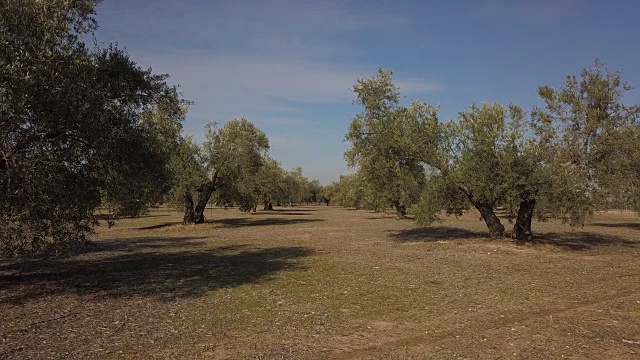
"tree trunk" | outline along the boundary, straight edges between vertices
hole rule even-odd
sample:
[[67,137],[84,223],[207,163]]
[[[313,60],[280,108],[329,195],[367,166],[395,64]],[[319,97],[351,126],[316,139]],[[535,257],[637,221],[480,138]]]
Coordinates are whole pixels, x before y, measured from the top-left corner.
[[399,219],[404,219],[406,215],[406,205],[404,204],[402,204],[398,201],[394,201],[394,206],[396,210],[398,220]]
[[512,238],[518,241],[531,241],[532,237],[531,225],[533,214],[534,209],[536,201],[535,199],[528,199],[520,202],[516,223],[515,223],[512,234]]
[[501,223],[499,218],[495,214],[492,206],[486,203],[477,201],[473,204],[480,213],[482,218],[486,224],[488,228],[491,238],[500,238],[504,237],[504,233],[505,229]]
[[192,195],[190,191],[186,191],[184,195],[185,203],[185,211],[183,219],[183,224],[185,225],[194,223],[195,213],[194,208],[194,204]]
[[205,221],[204,212],[207,204],[212,194],[215,189],[215,178],[214,180],[202,186],[198,190],[200,193],[198,202],[194,210],[194,223],[197,224],[204,223]]
[[271,211],[273,210],[273,206],[271,202],[265,202],[264,204],[263,211]]
[[493,210],[493,206],[486,202],[482,202],[477,200],[474,196],[472,192],[465,186],[461,184],[457,184],[458,188],[466,195],[468,199],[480,213],[482,218],[487,226],[490,234],[490,238],[500,238],[504,237],[504,233],[505,229],[501,223],[499,218],[495,214]]

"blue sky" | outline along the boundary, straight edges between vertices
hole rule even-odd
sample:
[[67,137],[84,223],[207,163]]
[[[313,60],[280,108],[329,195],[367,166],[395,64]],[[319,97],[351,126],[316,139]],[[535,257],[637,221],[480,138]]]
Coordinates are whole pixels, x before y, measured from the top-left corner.
[[[541,0],[537,1],[498,0],[458,1],[306,1],[105,0],[98,8],[98,41],[105,43],[118,42],[140,66],[153,68],[155,73],[170,73],[172,83],[180,84],[184,97],[194,102],[185,123],[185,132],[202,140],[203,124],[212,121],[220,122],[243,116],[257,124],[270,138],[272,156],[281,161],[286,170],[301,165],[306,176],[327,184],[348,171],[342,156],[350,144],[342,142],[350,120],[360,109],[352,103],[351,87],[357,79],[373,75],[378,67],[394,70],[397,82],[406,101],[418,99],[441,107],[440,120],[450,119],[474,101],[514,102],[528,110],[539,103],[536,88],[543,84],[559,87],[565,75],[578,73],[598,58],[606,62],[610,70],[624,70],[624,80],[640,87],[640,21],[640,1]],[[625,101],[638,102],[638,92],[634,91]]]

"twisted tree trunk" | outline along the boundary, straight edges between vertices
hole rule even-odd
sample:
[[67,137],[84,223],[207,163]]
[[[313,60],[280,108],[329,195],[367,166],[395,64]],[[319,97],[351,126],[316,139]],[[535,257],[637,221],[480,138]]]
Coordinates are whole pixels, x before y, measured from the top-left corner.
[[204,212],[207,204],[212,194],[215,189],[215,180],[214,180],[202,186],[198,190],[200,194],[198,202],[194,210],[194,223],[197,224],[204,223],[205,221]]
[[488,228],[489,232],[491,238],[500,238],[504,237],[505,228],[501,223],[499,218],[495,214],[491,205],[485,202],[480,202],[476,201],[473,204],[480,213],[482,218],[486,224]]
[[531,223],[532,223],[533,214],[536,201],[535,199],[528,199],[520,202],[516,223],[515,223],[512,234],[512,238],[518,241],[531,241],[532,239]]
[[193,197],[190,191],[185,191],[185,214],[183,220],[183,224],[199,224],[205,222],[204,212],[207,204],[212,194],[215,190],[215,184],[217,179],[216,175],[213,180],[205,184],[198,188],[199,196],[197,204],[194,205]]
[[187,190],[184,195],[185,205],[185,211],[183,219],[183,223],[184,225],[193,224],[194,222],[195,215],[193,198],[191,192]]
[[494,213],[492,204],[484,201],[480,201],[476,199],[471,191],[464,185],[458,184],[458,188],[466,195],[468,199],[471,203],[480,213],[483,220],[487,226],[491,238],[500,238],[504,237],[505,228],[501,223],[499,218]]
[[406,206],[405,204],[401,204],[400,201],[396,200],[395,200],[393,204],[396,210],[398,220],[399,219],[404,219],[406,215]]

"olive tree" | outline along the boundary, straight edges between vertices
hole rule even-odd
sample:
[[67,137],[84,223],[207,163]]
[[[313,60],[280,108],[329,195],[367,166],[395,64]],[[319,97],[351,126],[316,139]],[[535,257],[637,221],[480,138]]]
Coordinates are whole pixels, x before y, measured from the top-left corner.
[[218,202],[224,204],[230,204],[239,203],[243,209],[250,209],[255,207],[253,201],[257,186],[254,176],[263,164],[269,147],[268,137],[255,125],[244,118],[227,121],[222,127],[218,128],[216,123],[206,124],[206,139],[203,145],[202,154],[207,179],[196,189],[199,194],[198,201],[194,202],[193,193],[191,189],[186,188],[184,194],[184,206],[185,212],[183,220],[185,224],[201,223],[205,222],[204,211],[214,191],[219,190],[216,197]]
[[284,180],[285,193],[284,194],[283,203],[293,206],[300,203],[304,201],[307,194],[307,190],[309,182],[307,178],[303,176],[303,172],[302,167],[299,166],[286,173]]
[[375,208],[366,202],[365,193],[366,189],[358,173],[347,175],[341,175],[339,182],[336,182],[327,187],[327,197],[339,205],[347,207],[355,207],[357,210],[369,205],[371,209]]
[[[186,137],[180,140],[173,149],[170,164],[172,176],[169,193],[164,201],[177,209],[185,211],[185,200],[200,188],[204,184],[208,181],[205,162],[202,153],[202,149],[192,137]],[[193,219],[192,213],[189,213],[188,219]]]
[[97,1],[86,0],[70,1],[61,0],[41,1],[7,0],[0,3],[0,132],[0,251],[7,256],[29,252],[39,252],[64,245],[69,246],[85,240],[96,220],[93,213],[103,203],[116,215],[136,215],[163,198],[166,184],[170,177],[156,124],[143,122],[143,116],[158,103],[169,100],[177,102],[178,92],[165,83],[166,76],[155,74],[136,65],[125,52],[113,46],[89,50],[82,39],[92,36],[96,23],[93,16]]
[[263,211],[268,211],[273,210],[273,205],[278,203],[285,202],[287,190],[285,184],[286,171],[281,166],[279,162],[271,158],[267,158],[263,166],[258,171],[256,175],[257,187],[258,191],[256,201],[263,203]]
[[529,153],[514,163],[520,168],[519,179],[508,184],[510,190],[517,191],[527,185],[525,191],[520,191],[518,216],[512,234],[515,240],[531,240],[531,218],[535,211],[536,217],[543,220],[553,216],[573,226],[582,226],[595,210],[602,210],[614,206],[628,206],[638,209],[637,202],[639,192],[638,171],[640,163],[637,148],[639,138],[637,120],[640,113],[640,106],[623,104],[623,94],[632,88],[621,81],[621,72],[609,72],[602,62],[596,60],[593,67],[582,71],[579,79],[575,76],[567,76],[561,90],[556,90],[548,86],[542,86],[537,90],[545,104],[545,109],[534,108],[531,118],[528,145],[523,151]]
[[407,206],[415,203],[418,199],[425,181],[425,174],[422,161],[424,157],[436,156],[432,150],[439,134],[435,129],[438,127],[437,108],[422,102],[415,101],[408,108],[399,104],[400,95],[399,90],[393,83],[393,72],[380,69],[372,78],[358,80],[353,89],[356,95],[355,103],[360,105],[364,108],[352,121],[345,139],[351,143],[351,148],[344,154],[349,166],[355,168],[374,197],[375,210],[380,211],[391,205],[395,207],[398,217],[403,218],[406,214]]
[[562,90],[555,90],[547,86],[539,87],[539,93],[546,105],[546,109],[534,109],[529,120],[519,107],[494,104],[473,105],[459,116],[459,121],[446,124],[446,146],[441,153],[448,153],[450,157],[446,163],[428,163],[437,169],[430,177],[419,205],[415,207],[416,219],[424,225],[434,221],[443,208],[449,213],[460,214],[466,208],[460,197],[461,193],[480,212],[482,219],[486,222],[492,237],[504,236],[504,227],[494,212],[495,206],[504,205],[517,217],[511,236],[518,241],[532,240],[531,222],[534,216],[542,220],[553,217],[575,226],[581,226],[596,209],[605,209],[613,203],[624,203],[637,209],[638,189],[638,106],[628,106],[621,102],[623,92],[631,89],[620,81],[620,73],[611,73],[597,60],[593,68],[582,71],[580,82],[575,76],[568,76]]
[[415,207],[416,219],[423,224],[427,224],[437,219],[440,212],[444,210],[448,213],[459,215],[471,205],[478,210],[492,237],[503,237],[505,229],[494,210],[499,205],[513,202],[513,198],[519,199],[526,196],[527,189],[514,188],[524,184],[526,188],[529,172],[536,172],[531,168],[525,168],[519,163],[526,160],[526,154],[523,150],[526,143],[522,137],[524,113],[518,106],[505,107],[497,103],[484,103],[480,105],[472,104],[468,110],[460,113],[458,121],[451,121],[439,127],[445,140],[439,144],[438,153],[447,156],[445,161],[429,161],[427,157],[425,162],[428,166],[429,180],[422,195],[420,203]]
[[[631,90],[631,86],[622,81],[622,72],[610,72],[601,61],[596,60],[593,67],[582,71],[579,78],[573,75],[567,76],[561,88],[557,90],[548,86],[541,86],[537,92],[545,103],[545,107],[534,109],[532,116],[535,123],[535,132],[540,138],[545,162],[563,164],[566,169],[582,175],[581,179],[591,198],[589,206],[580,214],[566,219],[573,223],[582,224],[587,215],[594,209],[604,209],[616,204],[627,202],[636,209],[639,189],[638,176],[640,161],[638,155],[638,119],[640,115],[640,105],[627,105],[623,101],[624,94]],[[570,203],[566,206],[574,207]]]
[[320,184],[319,180],[315,179],[308,181],[305,198],[307,203],[316,203],[320,201],[322,187]]
[[581,173],[556,162],[545,162],[543,143],[532,131],[531,124],[520,107],[513,105],[505,106],[498,103],[484,103],[480,105],[474,104],[460,114],[458,121],[450,121],[443,125],[445,134],[441,152],[449,156],[446,162],[434,163],[420,201],[413,210],[419,223],[428,224],[438,219],[441,211],[459,216],[471,206],[476,209],[487,226],[491,238],[505,237],[505,228],[495,211],[497,207],[504,206],[516,219],[511,235],[515,239],[523,241],[532,240],[531,224],[535,214],[540,219],[554,217],[576,219],[583,215],[585,206],[589,201],[588,191],[583,185]]

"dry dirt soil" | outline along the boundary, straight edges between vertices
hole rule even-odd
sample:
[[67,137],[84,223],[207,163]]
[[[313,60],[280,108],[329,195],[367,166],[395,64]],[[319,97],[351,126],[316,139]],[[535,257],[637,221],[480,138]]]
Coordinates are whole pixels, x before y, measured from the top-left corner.
[[207,209],[208,224],[182,226],[177,212],[158,209],[141,218],[120,220],[114,228],[98,227],[94,245],[81,254],[59,259],[0,263],[0,359],[426,359],[640,359],[640,220],[631,213],[600,213],[588,226],[574,230],[555,222],[535,223],[536,245],[517,245],[507,240],[486,240],[486,229],[476,214],[447,219],[428,228],[418,228],[410,221],[399,221],[390,216],[320,205],[278,209],[246,215],[235,209]]

